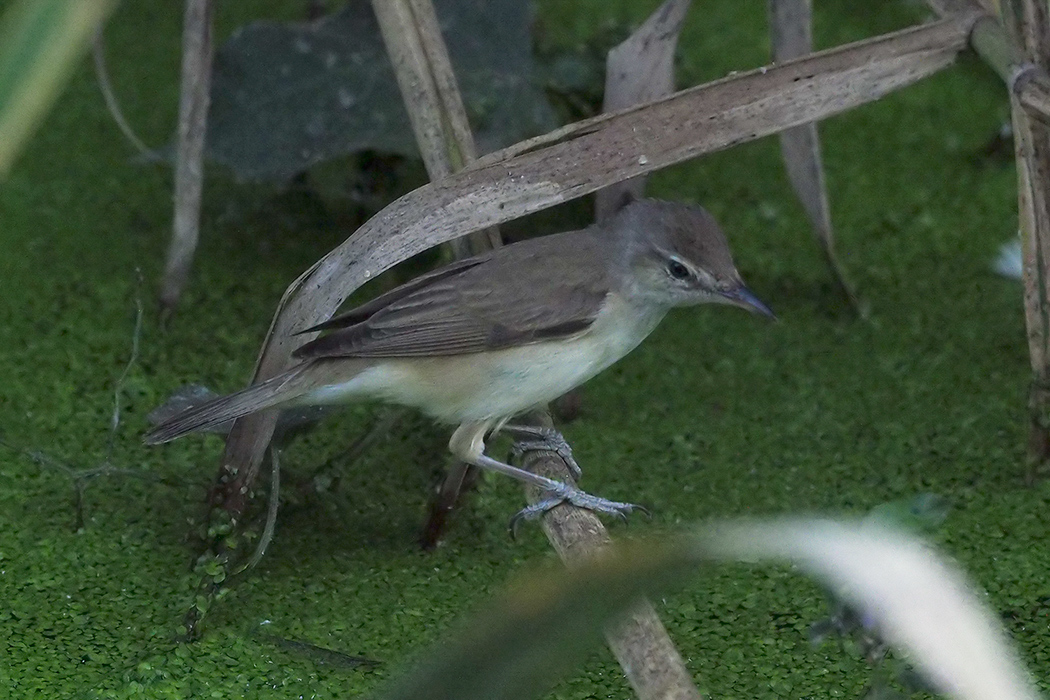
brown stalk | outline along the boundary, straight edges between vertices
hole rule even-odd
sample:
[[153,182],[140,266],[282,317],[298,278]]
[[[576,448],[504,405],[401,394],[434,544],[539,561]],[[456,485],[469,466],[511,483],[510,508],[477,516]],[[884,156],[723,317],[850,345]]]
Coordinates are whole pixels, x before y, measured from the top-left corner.
[[[833,230],[817,125],[815,121],[781,132],[780,139],[782,155],[790,182],[808,217],[819,245],[838,288],[855,311],[863,317],[866,313],[835,252]],[[774,62],[788,61],[810,54],[813,49],[812,26],[812,0],[769,0],[768,7],[770,22],[772,54]]]
[[[476,160],[477,151],[462,99],[431,0],[380,0],[372,2],[387,52],[391,59],[419,148],[430,179],[436,182]],[[498,229],[490,228],[450,241],[456,258],[461,258],[489,250],[501,244]]]
[[[431,181],[438,181],[477,159],[477,150],[453,69],[434,8],[430,0],[377,0],[373,4],[387,52],[391,59],[419,148]],[[423,547],[432,548],[440,537],[448,514],[454,508],[469,467],[461,462],[454,462],[430,507],[430,513],[423,531]],[[458,259],[484,252],[501,244],[498,227],[491,227],[449,241],[453,256]]]
[[203,182],[203,161],[213,57],[212,34],[213,12],[212,0],[186,0],[183,32],[180,100],[176,157],[173,236],[170,243],[160,298],[163,311],[170,314],[176,305],[187,282],[199,234],[200,216]]
[[[964,47],[978,13],[965,13],[682,91],[656,102],[579,122],[484,157],[459,172],[415,190],[393,202],[292,283],[281,300],[260,353],[254,381],[272,377],[288,365],[292,351],[314,335],[291,335],[296,331],[330,317],[352,291],[391,266],[430,247],[691,158],[833,115],[879,98],[947,67]],[[236,421],[222,459],[216,501],[234,521],[240,517],[273,432],[276,416],[265,412]]]
[[[613,111],[669,95],[674,89],[674,52],[683,21],[690,4],[689,0],[667,0],[626,40],[608,53],[603,111]],[[700,700],[700,695],[681,656],[651,603],[643,599],[616,625],[607,630],[605,638],[640,700]],[[567,567],[580,566],[612,541],[600,519],[593,512],[570,506],[559,506],[543,515],[544,532]],[[599,222],[616,211],[626,198],[642,196],[647,178],[643,175],[597,191],[596,218]],[[573,474],[555,452],[527,451],[523,453],[523,468],[575,486]],[[549,411],[534,413],[533,423],[545,427],[553,427]],[[532,504],[544,496],[538,489],[526,488],[527,497]]]
[[[1029,462],[1028,481],[1034,480],[1038,470],[1050,460],[1050,332],[1050,218],[1050,127],[1032,117],[1021,105],[1017,95],[1011,95],[1018,178],[1019,218],[1023,241],[1024,304],[1032,371],[1029,399]],[[1045,0],[1002,0],[1003,21],[1021,46],[1026,60],[1045,70],[1050,56],[1050,18]]]
[[[640,700],[700,700],[700,695],[683,660],[650,602],[644,598],[626,615],[624,620],[606,630],[606,640]],[[568,505],[561,505],[543,515],[542,522],[544,531],[563,562],[570,568],[582,565],[612,542],[604,526],[595,513]],[[543,451],[528,451],[523,454],[523,468],[574,486],[575,480],[567,466],[556,453]],[[547,427],[553,427],[548,413],[536,412],[529,418],[532,424]],[[535,503],[545,497],[545,493],[533,487],[525,487],[529,503]]]

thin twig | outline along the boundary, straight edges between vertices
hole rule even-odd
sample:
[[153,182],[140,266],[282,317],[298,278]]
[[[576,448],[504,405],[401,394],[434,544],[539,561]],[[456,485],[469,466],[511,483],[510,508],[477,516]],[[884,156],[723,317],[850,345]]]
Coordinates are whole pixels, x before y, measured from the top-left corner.
[[71,480],[74,490],[74,530],[80,530],[85,522],[83,511],[83,499],[88,485],[96,478],[106,476],[125,476],[161,484],[171,487],[183,487],[185,482],[158,476],[148,472],[117,467],[109,463],[104,463],[92,468],[75,468],[41,451],[20,447],[0,438],[0,447],[22,456],[41,467],[60,472]]
[[183,482],[169,479],[147,472],[118,467],[113,464],[116,434],[121,423],[121,398],[128,376],[138,360],[144,312],[144,307],[141,294],[142,280],[141,272],[138,270],[138,289],[135,299],[136,313],[133,331],[130,356],[115,384],[111,417],[104,460],[93,468],[76,468],[42,451],[16,446],[0,437],[0,447],[25,457],[41,467],[60,472],[72,481],[74,490],[75,529],[79,530],[84,526],[83,504],[85,492],[91,481],[101,476],[128,476],[176,487],[184,485]]
[[337,463],[347,464],[357,461],[383,437],[395,430],[408,413],[405,409],[397,408],[384,408],[379,411],[371,426],[344,451],[326,460],[312,470],[307,480],[310,484],[315,484],[328,471],[334,468]]
[[204,170],[204,152],[212,69],[212,0],[186,0],[183,32],[180,101],[176,161],[173,230],[162,285],[160,302],[166,315],[172,313],[187,282],[199,236]]
[[124,468],[120,468],[108,463],[104,463],[92,468],[75,468],[42,451],[17,446],[0,437],[0,447],[25,457],[39,466],[61,472],[74,480],[94,478],[100,476],[128,476],[170,485],[182,485],[182,482],[173,482],[157,476],[151,473]]
[[97,81],[103,96],[106,105],[111,115],[121,132],[146,162],[163,162],[164,160],[156,151],[147,147],[130,126],[123,113],[111,84],[105,60],[105,48],[103,28],[101,25],[95,35],[92,48],[93,62]]
[[142,281],[142,273],[137,268],[138,288],[135,299],[136,311],[133,333],[131,353],[125,366],[115,385],[114,392],[114,401],[105,461],[108,465],[111,461],[115,443],[115,437],[121,421],[121,397],[130,371],[138,361],[144,309],[141,293]]
[[263,557],[267,548],[273,537],[279,505],[280,471],[278,449],[271,448],[271,477],[266,521],[257,546],[251,558],[237,573],[241,573],[254,568]]
[[343,669],[360,668],[370,668],[382,665],[380,661],[335,650],[306,642],[284,638],[276,635],[260,634],[255,634],[254,637],[259,640],[273,645],[297,656],[310,659],[318,665],[326,666]]

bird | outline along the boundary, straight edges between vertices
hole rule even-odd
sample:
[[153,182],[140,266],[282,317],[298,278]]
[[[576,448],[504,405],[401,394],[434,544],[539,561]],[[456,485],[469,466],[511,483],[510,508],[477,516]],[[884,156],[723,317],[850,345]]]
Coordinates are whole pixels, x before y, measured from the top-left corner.
[[587,228],[524,240],[437,268],[332,319],[298,332],[324,333],[294,350],[295,365],[281,374],[237,392],[192,407],[154,427],[144,438],[148,444],[161,444],[258,411],[375,400],[417,408],[438,421],[456,426],[449,441],[449,452],[467,464],[501,473],[540,487],[548,496],[514,516],[530,520],[564,501],[600,513],[624,516],[639,506],[599,498],[568,484],[517,468],[486,455],[486,439],[502,429],[564,454],[578,473],[567,445],[557,431],[509,423],[515,416],[544,405],[600,373],[639,345],[673,307],[725,303],[775,319],[773,312],[742,282],[724,233],[712,215],[701,206],[651,199],[634,199],[609,218]]

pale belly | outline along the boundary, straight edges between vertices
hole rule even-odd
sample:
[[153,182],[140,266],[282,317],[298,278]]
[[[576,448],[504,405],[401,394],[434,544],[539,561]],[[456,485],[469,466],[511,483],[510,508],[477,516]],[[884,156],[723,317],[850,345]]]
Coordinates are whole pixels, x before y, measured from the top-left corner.
[[346,383],[319,388],[306,396],[304,403],[338,403],[363,398],[372,398],[418,408],[435,418],[452,423],[509,417],[550,401],[588,380],[627,354],[647,336],[663,316],[663,312],[655,310],[647,314],[621,314],[622,308],[612,307],[598,319],[588,332],[568,340],[535,344],[477,354],[414,359],[394,359],[378,361]]

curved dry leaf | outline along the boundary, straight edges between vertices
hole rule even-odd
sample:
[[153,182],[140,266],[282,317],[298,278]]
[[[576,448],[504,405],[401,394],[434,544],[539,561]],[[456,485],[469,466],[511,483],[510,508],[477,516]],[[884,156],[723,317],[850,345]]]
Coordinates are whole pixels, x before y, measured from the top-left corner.
[[[976,15],[952,17],[817,54],[772,68],[764,68],[683,91],[656,102],[580,122],[487,156],[439,182],[426,185],[394,201],[292,283],[282,298],[261,351],[254,378],[259,382],[285,369],[294,349],[316,334],[292,335],[329,318],[355,289],[388,268],[430,247],[486,227],[493,226],[685,160],[844,111],[912,83],[949,65],[964,47]],[[254,478],[274,429],[273,413],[246,416],[235,423],[223,458],[224,470],[238,475],[227,487],[240,494]]]

